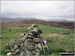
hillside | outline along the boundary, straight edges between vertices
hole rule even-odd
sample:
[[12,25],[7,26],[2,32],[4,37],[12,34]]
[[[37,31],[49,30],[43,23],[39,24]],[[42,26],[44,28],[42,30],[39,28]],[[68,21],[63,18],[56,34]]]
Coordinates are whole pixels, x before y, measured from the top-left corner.
[[49,21],[37,20],[33,19],[31,20],[26,20],[14,21],[9,22],[11,21],[7,22],[9,23],[2,22],[1,25],[4,26],[10,26],[19,27],[23,27],[27,24],[39,24],[51,26],[56,27],[58,27],[70,29],[74,29],[74,22],[69,22],[59,21],[61,22],[55,21]]
[[[61,28],[48,26],[44,25],[39,25],[39,29],[40,27],[43,31],[42,37],[48,41],[48,46],[50,49],[50,53],[52,54],[50,54],[47,52],[45,53],[49,56],[58,56],[61,51],[74,51],[74,35],[73,31],[69,29],[65,29]],[[1,50],[1,55],[5,56],[3,55],[5,55],[5,51],[7,48],[6,49],[6,44],[10,41],[14,39],[17,39],[20,35],[22,33],[29,27],[32,25],[27,25],[23,27],[10,27],[12,28],[9,27],[2,29],[1,34],[1,39],[0,37],[1,41],[2,46],[1,44],[1,49],[0,52]],[[43,55],[43,52],[42,54],[43,51],[41,51],[40,54]],[[63,33],[70,33],[68,34],[61,34]]]

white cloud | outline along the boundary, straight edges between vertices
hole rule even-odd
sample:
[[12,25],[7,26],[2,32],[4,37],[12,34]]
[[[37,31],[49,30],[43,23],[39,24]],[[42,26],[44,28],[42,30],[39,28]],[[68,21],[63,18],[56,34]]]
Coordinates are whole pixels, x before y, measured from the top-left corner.
[[1,1],[1,14],[2,16],[15,17],[30,17],[42,19],[46,19],[44,20],[49,19],[49,20],[52,19],[68,19],[66,20],[70,19],[71,20],[72,19],[73,21],[74,17],[74,1]]

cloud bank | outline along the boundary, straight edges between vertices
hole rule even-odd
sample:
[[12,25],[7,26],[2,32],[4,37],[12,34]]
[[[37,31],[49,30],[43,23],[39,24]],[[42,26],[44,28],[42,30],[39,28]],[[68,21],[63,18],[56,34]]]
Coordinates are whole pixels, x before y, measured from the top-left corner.
[[64,19],[72,21],[74,20],[74,1],[1,1],[1,16],[4,17],[20,17],[24,18],[27,17],[35,18],[45,20],[57,20],[55,19],[62,20],[66,20]]

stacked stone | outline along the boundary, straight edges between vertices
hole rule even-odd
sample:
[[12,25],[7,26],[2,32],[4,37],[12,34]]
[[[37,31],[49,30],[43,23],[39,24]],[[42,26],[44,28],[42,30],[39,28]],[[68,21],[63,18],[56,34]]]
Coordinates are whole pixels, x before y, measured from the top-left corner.
[[7,50],[7,56],[12,55],[10,54],[15,55],[20,55],[21,54],[22,56],[25,51],[25,44],[24,44],[26,39],[25,36],[26,35],[22,36],[21,37],[16,39],[17,40],[12,40],[6,45],[11,47]]

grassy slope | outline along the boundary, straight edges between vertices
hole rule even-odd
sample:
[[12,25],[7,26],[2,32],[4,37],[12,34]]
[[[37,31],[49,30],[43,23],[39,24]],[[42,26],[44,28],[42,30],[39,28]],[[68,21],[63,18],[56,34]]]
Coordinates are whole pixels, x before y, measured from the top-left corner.
[[[49,43],[48,45],[50,49],[52,54],[51,55],[51,56],[55,56],[58,52],[63,51],[73,51],[74,47],[74,38],[73,31],[72,30],[55,27],[52,27],[48,26],[40,25],[40,27],[43,31],[45,33],[42,34],[43,38],[47,40]],[[28,28],[26,27],[16,27],[14,28],[5,28],[4,31],[3,29],[1,33],[2,35],[1,45],[2,43],[1,48],[2,46],[1,51],[1,53],[4,54],[6,53],[4,53],[6,44],[11,40],[14,39],[18,38],[22,32],[23,32]],[[67,32],[71,34],[67,35],[60,35],[56,33],[61,33],[62,32]]]

